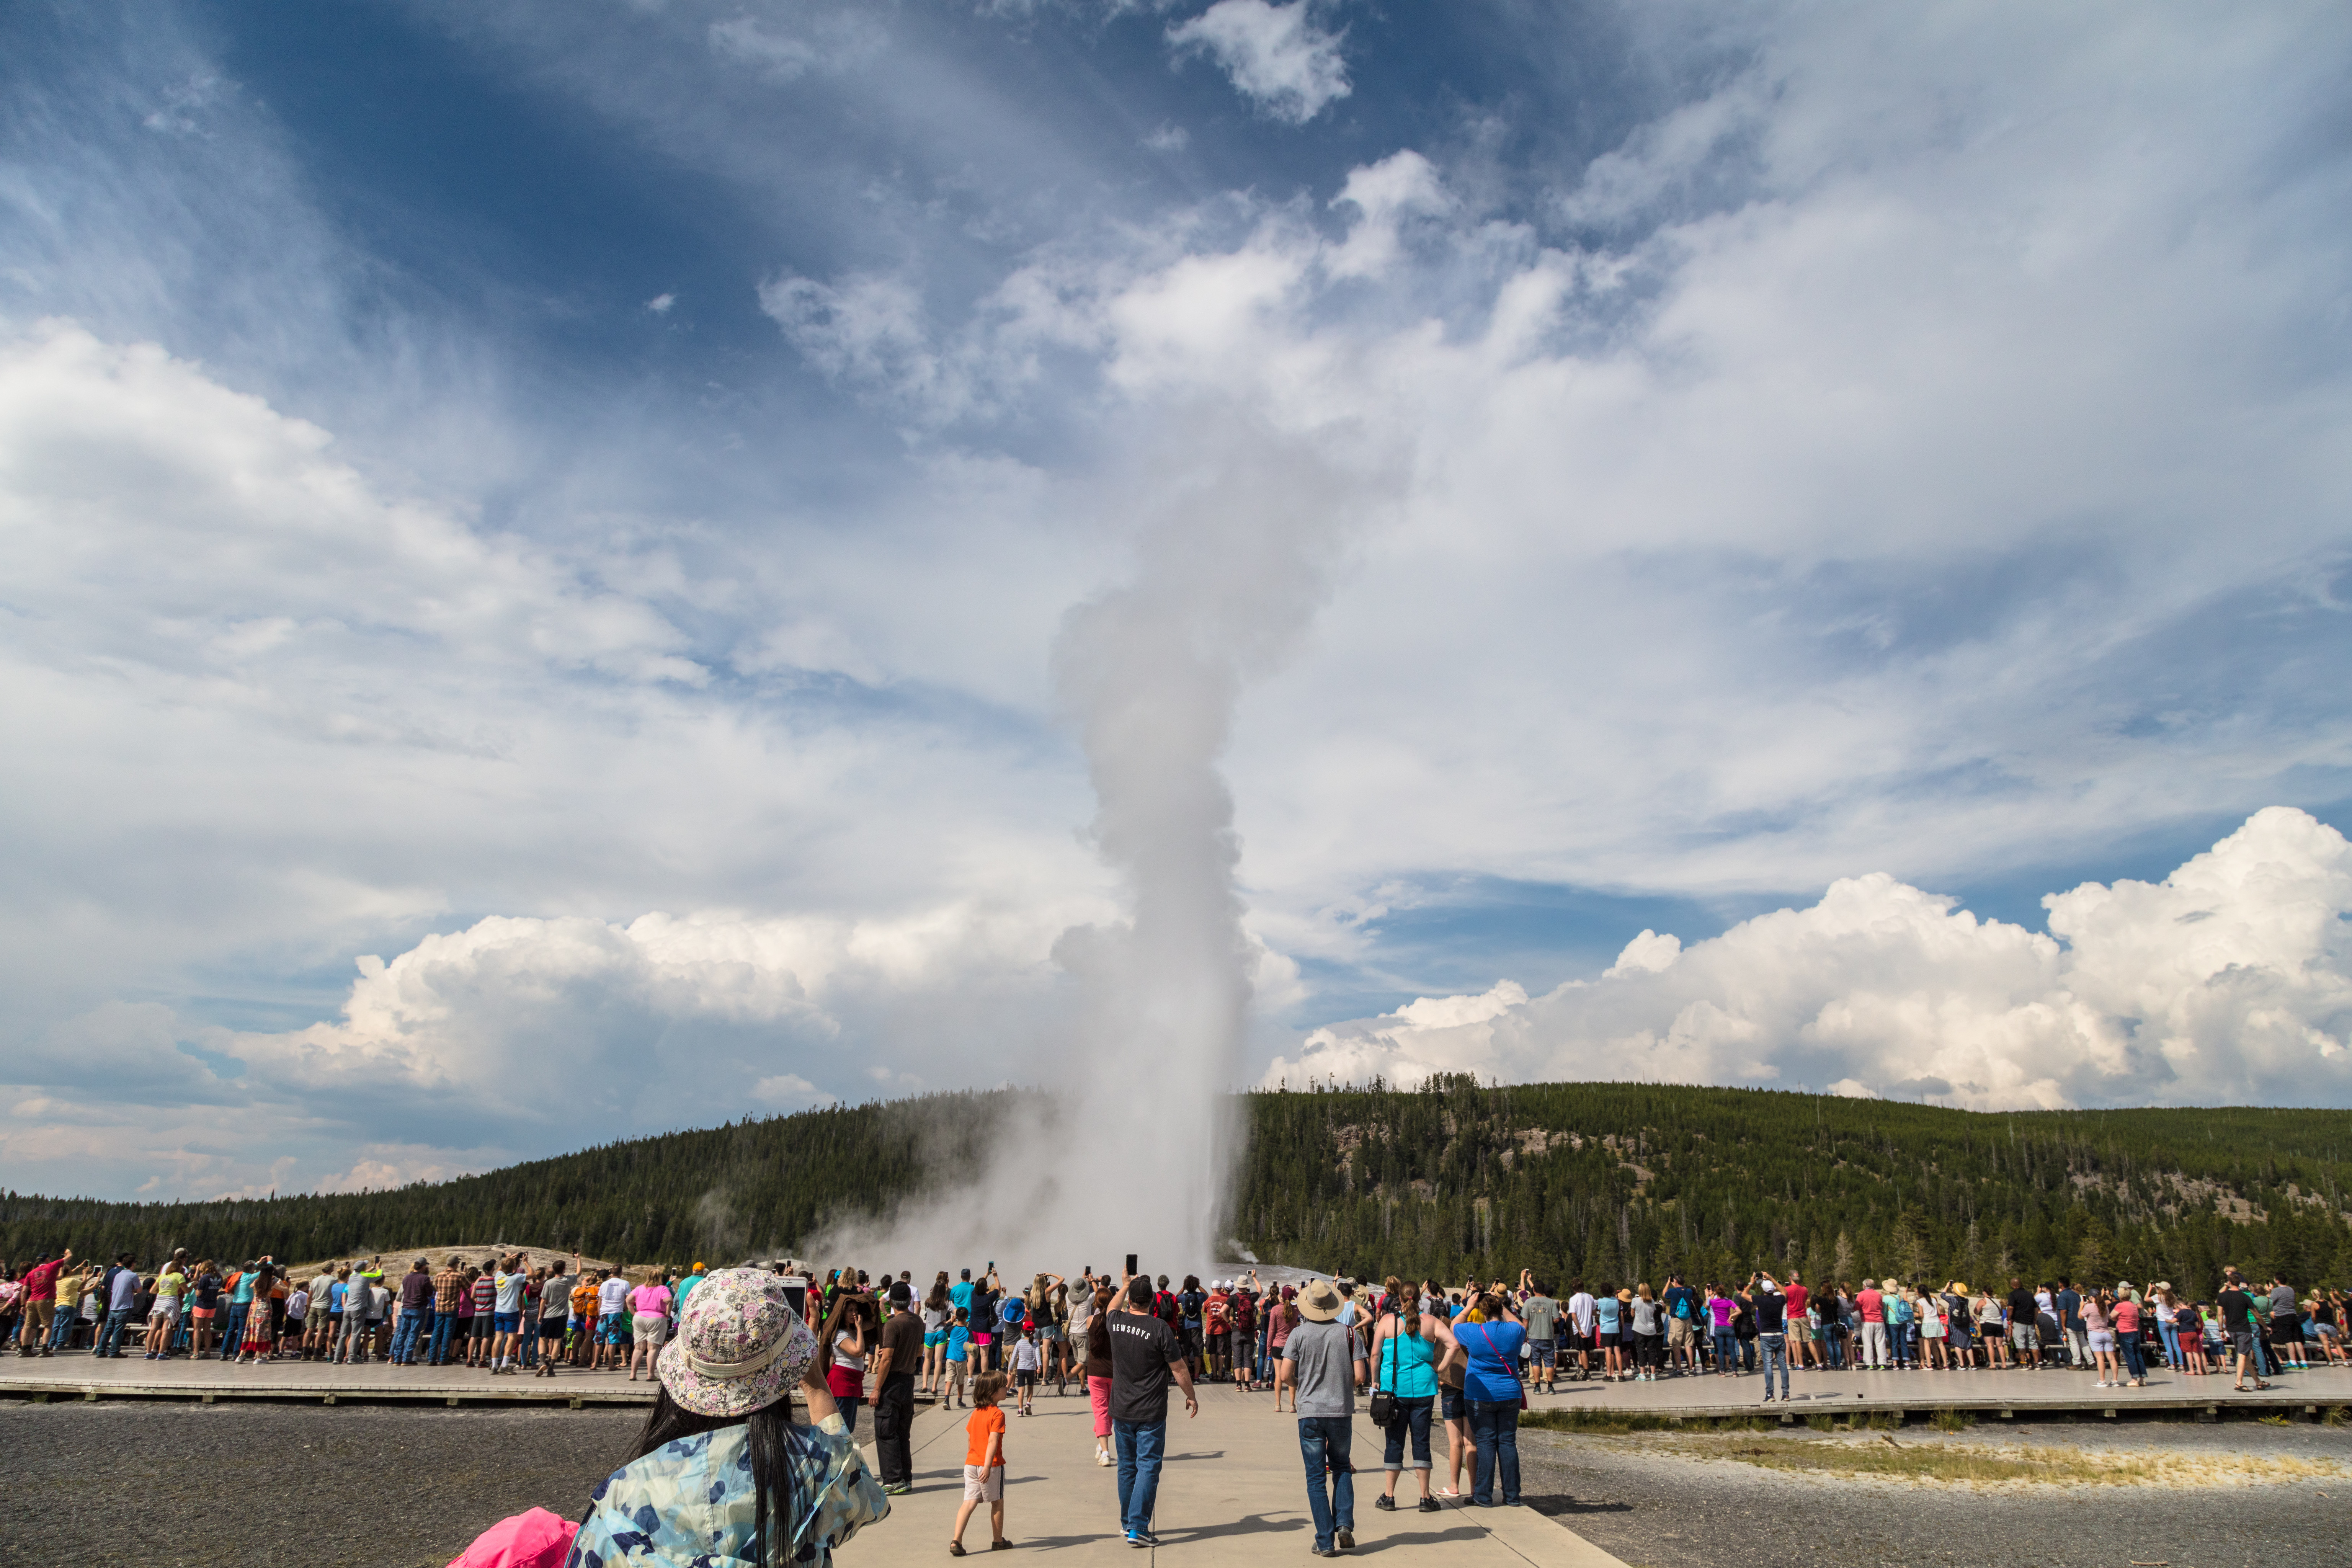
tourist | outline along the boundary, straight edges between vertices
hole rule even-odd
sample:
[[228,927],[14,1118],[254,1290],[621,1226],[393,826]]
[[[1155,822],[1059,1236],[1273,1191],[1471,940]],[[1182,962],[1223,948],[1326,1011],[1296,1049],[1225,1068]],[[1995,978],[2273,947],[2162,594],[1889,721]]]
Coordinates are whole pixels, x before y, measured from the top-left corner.
[[1517,1371],[1517,1353],[1526,1333],[1507,1300],[1489,1292],[1475,1303],[1483,1321],[1475,1325],[1457,1325],[1453,1331],[1466,1358],[1464,1384],[1471,1431],[1476,1452],[1472,1500],[1481,1507],[1495,1506],[1494,1487],[1499,1472],[1503,1504],[1517,1507],[1521,1497],[1516,1432],[1523,1391]]
[[630,1287],[618,1266],[607,1270],[598,1289],[596,1338],[594,1366],[596,1370],[619,1370],[625,1363],[622,1348],[625,1342]]
[[[1283,1394],[1290,1385],[1290,1369],[1281,1357],[1289,1334],[1300,1321],[1295,1299],[1295,1288],[1286,1286],[1282,1291],[1282,1300],[1269,1310],[1268,1353],[1273,1363],[1273,1387],[1276,1415],[1283,1412]],[[1292,1414],[1297,1415],[1294,1390]]]
[[1063,1276],[1040,1273],[1033,1289],[1028,1308],[1038,1342],[1041,1360],[1040,1373],[1051,1372],[1057,1381],[1057,1396],[1066,1395],[1070,1368],[1067,1334],[1070,1290]]
[[108,1278],[108,1311],[94,1351],[97,1357],[122,1358],[121,1338],[129,1323],[132,1321],[141,1279],[131,1252],[118,1254],[116,1266]]
[[2128,1386],[2146,1386],[2146,1364],[2143,1342],[2145,1309],[2142,1303],[2128,1294],[2117,1294],[2107,1300],[2106,1310],[2114,1328],[2124,1369],[2128,1374]]
[[2108,1310],[2111,1298],[2095,1289],[2089,1296],[2078,1298],[2078,1307],[2084,1323],[2085,1347],[2099,1378],[2095,1386],[2101,1388],[2123,1385],[2116,1348],[2116,1332]]
[[1229,1359],[1237,1389],[1244,1393],[1255,1392],[1257,1385],[1256,1346],[1258,1342],[1261,1290],[1254,1270],[1232,1295],[1229,1307],[1232,1326]]
[[[2221,1321],[2234,1356],[2235,1391],[2242,1392],[2267,1390],[2271,1385],[2261,1377],[2252,1300],[2235,1269],[2225,1273],[2224,1288],[2216,1299]],[[2254,1377],[2253,1388],[2250,1390],[2246,1381],[2251,1371]]]
[[1590,1381],[1592,1375],[1591,1358],[1597,1345],[1597,1302],[1580,1277],[1571,1283],[1571,1293],[1566,1304],[1568,1322],[1578,1361],[1578,1381]]
[[[724,1269],[706,1276],[682,1316],[678,1337],[656,1359],[660,1388],[632,1460],[602,1483],[573,1542],[569,1562],[649,1568],[693,1560],[767,1565],[795,1561],[825,1568],[833,1552],[866,1524],[887,1516],[890,1504],[865,1466],[822,1380],[814,1374],[819,1347],[775,1276],[760,1269]],[[807,1402],[811,1426],[793,1423],[790,1393],[796,1382]]]
[[904,1280],[892,1285],[888,1293],[889,1316],[880,1329],[873,1374],[875,1384],[875,1427],[877,1460],[885,1492],[895,1495],[912,1491],[911,1430],[915,1415],[915,1385],[924,1359],[922,1321],[911,1311],[911,1290]]
[[1212,1280],[1203,1307],[1204,1355],[1209,1381],[1223,1381],[1227,1369],[1227,1354],[1231,1320],[1231,1298],[1226,1280]]
[[992,1373],[978,1377],[972,1391],[973,1408],[965,1424],[967,1446],[963,1472],[963,1495],[957,1512],[949,1549],[950,1556],[966,1555],[961,1541],[971,1515],[982,1501],[989,1504],[992,1550],[1008,1549],[1011,1544],[1004,1532],[1003,1494],[1006,1423],[1000,1403],[1004,1386],[1003,1375]]
[[644,1269],[640,1281],[627,1299],[632,1316],[633,1352],[630,1359],[628,1381],[637,1382],[641,1366],[646,1381],[657,1381],[655,1361],[667,1332],[672,1292],[663,1279],[663,1271],[656,1267]]
[[[57,1290],[58,1279],[66,1272],[73,1255],[68,1247],[58,1258],[44,1257],[19,1278],[17,1299],[19,1313],[16,1339],[19,1358],[50,1357],[53,1353],[53,1340],[57,1319]],[[180,1277],[175,1275],[173,1307],[176,1313]]]
[[958,1307],[954,1312],[944,1353],[944,1363],[947,1384],[945,1402],[947,1407],[953,1408],[964,1394],[971,1353],[968,1311]]
[[[1529,1270],[1521,1270],[1521,1287],[1524,1294],[1518,1310],[1527,1327],[1529,1356],[1538,1391],[1549,1392],[1553,1389],[1559,1352],[1557,1338],[1561,1314],[1559,1305]],[[1390,1285],[1391,1297],[1399,1287],[1391,1276]]]
[[1391,1394],[1389,1416],[1385,1426],[1384,1489],[1375,1507],[1392,1510],[1401,1471],[1406,1467],[1408,1440],[1420,1493],[1419,1510],[1436,1513],[1440,1506],[1433,1496],[1430,1426],[1439,1387],[1438,1369],[1449,1357],[1459,1358],[1452,1332],[1444,1322],[1421,1310],[1419,1293],[1391,1278],[1367,1356],[1372,1364],[1375,1387]]
[[[183,1296],[187,1283],[182,1262],[184,1253],[175,1251],[173,1258],[159,1270],[148,1320],[146,1360],[168,1359],[173,1333],[176,1330]],[[31,1306],[27,1304],[28,1322]]]
[[981,1280],[975,1283],[971,1292],[969,1323],[971,1337],[966,1349],[973,1373],[994,1370],[994,1344],[999,1319],[998,1310],[1003,1289],[992,1261]]
[[1943,1297],[1931,1289],[1918,1292],[1914,1307],[1920,1342],[1919,1363],[1922,1367],[1936,1370],[1949,1370],[1951,1366],[1949,1341],[1951,1337],[1948,1330],[1948,1308]]
[[1622,1374],[1623,1363],[1622,1341],[1626,1336],[1622,1300],[1613,1286],[1604,1280],[1596,1298],[1597,1328],[1596,1338],[1603,1358],[1603,1381],[1618,1381]]
[[276,1344],[275,1317],[273,1311],[273,1289],[278,1282],[278,1270],[271,1260],[264,1258],[244,1272],[250,1295],[248,1309],[240,1321],[241,1334],[235,1345],[236,1363],[250,1362],[257,1366],[270,1360]]
[[1315,1534],[1311,1552],[1326,1558],[1354,1547],[1351,1447],[1354,1391],[1367,1381],[1367,1363],[1351,1328],[1339,1321],[1344,1300],[1334,1284],[1315,1279],[1301,1290],[1297,1302],[1301,1321],[1287,1336],[1283,1354],[1293,1369],[1293,1398]]
[[1710,1283],[1706,1289],[1705,1303],[1716,1376],[1727,1378],[1738,1376],[1738,1343],[1734,1325],[1741,1304],[1732,1296]]
[[935,1399],[940,1397],[944,1377],[944,1354],[954,1310],[945,1270],[940,1270],[925,1299],[920,1319],[924,1329],[921,1393]]
[[545,1279],[541,1284],[537,1310],[538,1344],[536,1350],[536,1376],[553,1377],[556,1365],[562,1356],[568,1324],[572,1314],[573,1284],[565,1261],[560,1258],[551,1259]]
[[1108,1315],[1113,1303],[1113,1292],[1106,1279],[1095,1292],[1087,1319],[1083,1342],[1085,1352],[1083,1370],[1092,1414],[1097,1466],[1108,1468],[1117,1463],[1112,1449],[1111,1393],[1115,1373],[1108,1331]]
[[2296,1292],[2274,1272],[2269,1294],[2272,1329],[2272,1342],[2280,1352],[2278,1359],[2285,1366],[2299,1370],[2307,1369],[2302,1329],[2303,1319]]
[[1663,1363],[1664,1314],[1647,1282],[1642,1282],[1629,1304],[1636,1377],[1643,1382],[1657,1382]]
[[1168,1386],[1171,1373],[1183,1390],[1188,1417],[1197,1417],[1199,1407],[1182,1341],[1153,1310],[1154,1293],[1148,1280],[1139,1278],[1125,1280],[1118,1310],[1107,1317],[1113,1368],[1111,1411],[1117,1457],[1118,1497],[1122,1534],[1131,1548],[1157,1547],[1150,1522],[1165,1447]]
[[1773,1402],[1776,1369],[1781,1402],[1787,1402],[1792,1392],[1789,1326],[1791,1317],[1790,1300],[1769,1276],[1753,1273],[1741,1297],[1752,1316],[1764,1381],[1763,1403]]
[[1010,1355],[1013,1381],[1018,1392],[1018,1411],[1024,1416],[1032,1415],[1034,1394],[1043,1360],[1034,1329],[1026,1330],[1013,1342]]
[[847,1430],[854,1436],[858,1407],[864,1403],[865,1355],[868,1341],[864,1299],[856,1293],[852,1279],[836,1295],[819,1336],[830,1354],[826,1378]]

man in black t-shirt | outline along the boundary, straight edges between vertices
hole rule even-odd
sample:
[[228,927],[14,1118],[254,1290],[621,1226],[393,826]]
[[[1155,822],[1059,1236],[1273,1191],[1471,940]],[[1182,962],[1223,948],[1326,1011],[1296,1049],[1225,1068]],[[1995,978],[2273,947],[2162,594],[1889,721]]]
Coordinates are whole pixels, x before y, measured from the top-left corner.
[[1791,1386],[1787,1352],[1786,1323],[1788,1300],[1772,1279],[1759,1274],[1752,1276],[1748,1289],[1738,1295],[1754,1315],[1757,1345],[1764,1376],[1764,1404],[1773,1401],[1774,1373],[1778,1366],[1781,1402],[1789,1401]]
[[[2247,1391],[2246,1378],[2249,1365],[2254,1359],[2254,1335],[2251,1300],[2239,1275],[2233,1270],[2225,1277],[2224,1287],[2217,1299],[2225,1331],[2231,1342],[2235,1360],[2235,1384],[2237,1391]],[[2261,1379],[2257,1363],[2254,1390],[2267,1389],[2270,1385]]]
[[2011,1276],[2007,1301],[2011,1347],[2021,1366],[2039,1365],[2038,1305],[2033,1291],[2023,1287],[2019,1278]]
[[886,1494],[901,1495],[911,1491],[912,1476],[910,1441],[916,1376],[923,1362],[923,1331],[921,1321],[911,1310],[911,1289],[906,1282],[893,1283],[888,1293],[890,1314],[881,1330],[876,1371],[877,1391],[874,1404],[878,1468]]
[[1130,1546],[1156,1546],[1150,1521],[1165,1447],[1168,1385],[1171,1375],[1182,1386],[1189,1417],[1197,1417],[1199,1407],[1182,1338],[1153,1311],[1155,1294],[1148,1279],[1126,1281],[1118,1306],[1106,1316],[1113,1371],[1109,1406],[1117,1451],[1118,1491],[1122,1532]]

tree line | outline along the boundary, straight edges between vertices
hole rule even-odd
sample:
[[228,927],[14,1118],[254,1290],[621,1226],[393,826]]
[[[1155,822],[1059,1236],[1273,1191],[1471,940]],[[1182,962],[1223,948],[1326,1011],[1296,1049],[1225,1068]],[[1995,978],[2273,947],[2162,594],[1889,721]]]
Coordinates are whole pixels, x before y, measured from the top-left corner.
[[[1239,1096],[1245,1137],[1220,1230],[1254,1257],[1373,1276],[1490,1277],[1530,1267],[1558,1281],[1742,1278],[1756,1267],[1802,1268],[1810,1278],[2001,1280],[2011,1275],[2169,1280],[2203,1294],[2226,1263],[2301,1283],[2352,1281],[2352,1112],[2244,1108],[1978,1113],[1911,1104],[1774,1091],[1628,1084],[1483,1085],[1458,1074],[1420,1083]],[[454,1243],[526,1242],[639,1262],[796,1253],[832,1219],[877,1214],[982,1169],[1016,1107],[1045,1097],[1017,1089],[838,1107],[621,1142],[465,1178],[381,1191],[142,1205],[0,1193],[0,1256],[17,1260],[68,1244],[85,1255],[131,1251],[148,1260],[183,1245],[201,1256],[304,1259]]]

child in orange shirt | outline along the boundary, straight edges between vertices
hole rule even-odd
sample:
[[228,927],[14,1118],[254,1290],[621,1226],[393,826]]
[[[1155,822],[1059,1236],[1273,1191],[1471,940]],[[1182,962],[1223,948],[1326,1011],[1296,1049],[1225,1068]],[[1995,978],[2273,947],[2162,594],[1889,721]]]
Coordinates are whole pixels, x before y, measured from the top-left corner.
[[961,1540],[969,1520],[980,1501],[989,1502],[993,1550],[1004,1550],[1012,1545],[1003,1533],[1003,1487],[1005,1415],[998,1405],[1007,1383],[1004,1373],[992,1372],[981,1374],[972,1385],[973,1413],[967,1418],[968,1448],[963,1470],[964,1495],[957,1514],[949,1552],[954,1556],[966,1555]]

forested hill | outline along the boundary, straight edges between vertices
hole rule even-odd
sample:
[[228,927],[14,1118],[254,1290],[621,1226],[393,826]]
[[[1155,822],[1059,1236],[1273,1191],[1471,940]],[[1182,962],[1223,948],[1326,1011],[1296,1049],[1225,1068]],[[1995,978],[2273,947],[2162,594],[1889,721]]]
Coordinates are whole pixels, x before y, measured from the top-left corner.
[[[1770,1260],[1826,1276],[2165,1278],[2202,1291],[2224,1261],[2310,1281],[2352,1282],[2352,1111],[2246,1109],[1979,1114],[1893,1102],[1759,1091],[1615,1084],[1485,1087],[1451,1078],[1416,1089],[1245,1094],[1240,1102],[1249,1136],[1233,1195],[1228,1232],[1257,1258],[1373,1274],[1485,1275],[1529,1266],[1562,1279],[1726,1276]],[[830,1215],[877,1209],[918,1194],[930,1173],[969,1174],[1020,1090],[849,1106],[621,1142],[468,1178],[383,1192],[137,1205],[0,1194],[0,1258],[69,1243],[84,1254],[187,1247],[204,1255],[305,1258],[455,1241],[524,1240],[635,1260],[793,1251]]]
[[2265,1271],[2274,1265],[2296,1284],[2352,1282],[2352,1111],[2246,1109],[1976,1113],[1897,1102],[1752,1090],[1617,1084],[1485,1087],[1456,1078],[1411,1092],[1379,1090],[1250,1096],[1252,1136],[1237,1182],[1233,1232],[1259,1257],[1446,1279],[1531,1266],[1559,1280],[1657,1279],[1677,1267],[1695,1280],[1739,1275],[1769,1259],[1820,1278],[2005,1278],[2011,1273],[2171,1281],[2203,1292],[2224,1262]]

